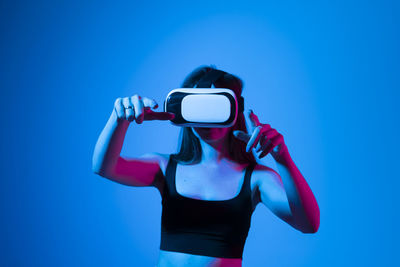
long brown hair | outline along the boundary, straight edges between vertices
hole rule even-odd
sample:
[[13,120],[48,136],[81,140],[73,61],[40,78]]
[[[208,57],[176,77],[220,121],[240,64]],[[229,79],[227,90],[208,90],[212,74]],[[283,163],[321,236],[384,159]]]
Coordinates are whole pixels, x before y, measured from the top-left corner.
[[[202,151],[199,139],[193,132],[192,127],[182,127],[180,134],[180,143],[179,152],[173,155],[178,162],[185,165],[198,163],[201,161]],[[233,136],[233,130],[240,130],[248,133],[243,112],[239,112],[235,124],[231,127],[229,133],[229,155],[235,162],[242,163],[255,164],[256,162],[254,155],[250,152],[246,152],[246,143]],[[243,82],[240,78],[232,74],[226,73],[214,83],[216,88],[227,88],[233,90],[238,99],[242,95]],[[208,66],[203,65],[192,71],[184,80],[181,86],[183,88],[193,88],[197,83],[205,74],[213,69],[217,69],[214,65]]]

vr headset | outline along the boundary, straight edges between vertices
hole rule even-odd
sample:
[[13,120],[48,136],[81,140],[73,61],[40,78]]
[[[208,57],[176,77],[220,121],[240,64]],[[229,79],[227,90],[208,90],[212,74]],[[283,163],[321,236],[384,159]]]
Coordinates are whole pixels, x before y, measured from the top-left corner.
[[231,127],[236,121],[238,113],[244,111],[244,99],[240,96],[238,100],[235,94],[231,89],[223,88],[210,88],[221,76],[227,73],[220,70],[213,69],[202,77],[196,85],[196,88],[177,88],[169,92],[164,103],[164,112],[171,112],[175,114],[175,118],[171,121],[174,125],[186,127]]

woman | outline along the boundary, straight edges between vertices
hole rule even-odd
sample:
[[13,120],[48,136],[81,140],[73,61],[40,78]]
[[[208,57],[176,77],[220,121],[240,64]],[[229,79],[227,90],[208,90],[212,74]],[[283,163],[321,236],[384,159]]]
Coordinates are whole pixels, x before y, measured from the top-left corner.
[[[158,106],[154,100],[135,95],[131,97],[119,98],[114,102],[114,109],[109,120],[97,141],[93,157],[93,171],[99,175],[122,184],[133,186],[155,186],[162,196],[162,217],[160,250],[157,267],[174,266],[241,266],[243,249],[250,225],[251,216],[257,204],[262,203],[281,219],[293,227],[304,233],[315,233],[319,226],[319,208],[310,188],[291,158],[282,136],[268,124],[260,123],[257,116],[251,111],[249,117],[253,129],[252,133],[247,133],[244,114],[240,112],[234,125],[228,128],[181,127],[181,145],[178,153],[169,155],[154,153],[137,158],[124,158],[120,156],[125,134],[129,125],[133,121],[139,124],[146,120],[170,120],[175,117],[173,113],[152,111]],[[218,88],[229,88],[240,98],[242,91],[242,81],[236,76],[226,73],[212,84]],[[209,71],[215,71],[215,67],[201,66],[188,75],[182,84],[182,88],[193,88]],[[276,162],[279,173],[255,160],[254,154],[261,158],[270,153]]]

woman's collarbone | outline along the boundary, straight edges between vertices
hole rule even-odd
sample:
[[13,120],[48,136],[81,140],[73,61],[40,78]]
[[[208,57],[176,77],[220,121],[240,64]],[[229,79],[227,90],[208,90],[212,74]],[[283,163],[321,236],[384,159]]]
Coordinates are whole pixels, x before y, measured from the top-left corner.
[[177,168],[175,180],[176,178],[176,189],[179,195],[192,198],[198,198],[206,200],[227,200],[235,197],[239,192],[244,181],[242,181],[243,175],[243,171],[241,172],[227,168],[223,169],[211,170],[203,166],[202,167],[184,166]]

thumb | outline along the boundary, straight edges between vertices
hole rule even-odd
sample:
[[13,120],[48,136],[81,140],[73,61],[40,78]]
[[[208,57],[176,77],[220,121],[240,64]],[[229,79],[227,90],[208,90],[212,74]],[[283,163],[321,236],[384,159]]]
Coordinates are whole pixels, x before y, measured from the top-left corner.
[[247,143],[250,139],[252,137],[248,134],[240,130],[234,130],[233,133],[234,136],[240,140],[241,140]]

